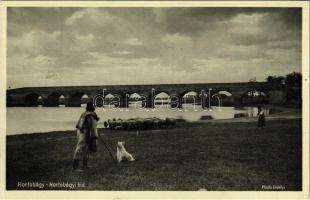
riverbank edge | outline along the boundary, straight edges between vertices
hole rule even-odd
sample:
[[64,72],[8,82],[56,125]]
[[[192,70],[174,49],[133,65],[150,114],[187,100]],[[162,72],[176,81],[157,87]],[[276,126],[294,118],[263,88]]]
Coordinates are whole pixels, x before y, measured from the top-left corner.
[[[200,120],[191,122],[189,121],[185,121],[177,122],[177,124],[175,128],[163,129],[159,129],[139,130],[142,131],[160,131],[171,130],[175,129],[188,128],[188,126],[208,123],[212,124],[213,123],[220,123],[224,124],[229,123],[256,123],[257,119],[257,117],[241,117],[243,118],[224,119],[220,119]],[[6,138],[14,139],[12,138],[24,137],[26,138],[34,136],[39,138],[42,137],[49,136],[54,137],[52,136],[62,135],[75,134],[77,130],[71,129],[73,130],[64,130],[54,131],[42,132],[24,133],[12,135],[6,135]],[[303,117],[294,116],[290,117],[280,116],[275,117],[269,116],[271,117],[266,117],[267,122],[267,124],[269,120],[276,121],[301,120],[302,118]],[[134,133],[137,131],[135,130],[112,130],[104,128],[98,128],[98,132],[101,133],[106,133],[111,134],[115,133],[130,132]]]

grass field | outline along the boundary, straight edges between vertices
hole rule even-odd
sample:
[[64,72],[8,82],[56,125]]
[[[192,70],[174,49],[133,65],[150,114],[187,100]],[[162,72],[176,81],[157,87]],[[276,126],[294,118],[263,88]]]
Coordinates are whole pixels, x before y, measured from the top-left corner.
[[141,131],[137,136],[135,131],[99,131],[111,146],[116,149],[115,145],[117,141],[122,140],[126,141],[125,148],[137,158],[135,162],[116,164],[112,161],[100,142],[100,151],[91,156],[89,163],[92,167],[82,173],[72,171],[72,158],[76,143],[75,131],[33,134],[29,135],[7,136],[7,169],[6,186],[8,190],[23,189],[38,189],[30,187],[25,188],[17,187],[18,182],[37,182],[46,184],[44,189],[69,189],[62,187],[49,187],[49,183],[67,182],[72,183],[83,182],[84,186],[72,188],[78,190],[111,190],[160,191],[198,190],[203,188],[209,191],[247,191],[262,190],[262,186],[283,186],[285,190],[302,190],[302,180],[301,119],[267,121],[267,128],[256,128],[256,122],[211,123],[213,122],[178,123],[175,129]]

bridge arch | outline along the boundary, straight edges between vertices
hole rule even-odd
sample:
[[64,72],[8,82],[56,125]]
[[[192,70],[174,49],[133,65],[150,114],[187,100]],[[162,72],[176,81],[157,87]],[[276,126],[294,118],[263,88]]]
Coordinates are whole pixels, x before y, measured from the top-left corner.
[[212,93],[211,94],[211,105],[214,106],[233,106],[234,104],[234,99],[233,95],[230,91],[224,90],[219,90]]
[[60,104],[60,97],[63,96],[65,96],[60,93],[56,92],[53,92],[49,94],[48,95],[47,97],[43,99],[43,106],[48,107],[58,107]]
[[156,93],[154,96],[154,99],[166,99],[164,100],[170,99],[170,97],[169,93],[165,92],[158,92],[160,93]]
[[81,97],[81,106],[84,105],[82,106],[86,106],[87,103],[92,101],[92,98],[89,96],[91,95],[85,94],[82,96]]
[[25,98],[25,105],[29,107],[35,107],[39,105],[42,105],[42,96],[40,94],[36,93],[30,93],[26,95]]
[[182,102],[184,104],[199,104],[199,93],[195,91],[187,91],[182,93],[181,92]]
[[223,96],[232,96],[232,93],[226,90],[220,90],[214,93],[213,94],[213,95],[216,94]]
[[66,97],[64,95],[60,95],[58,99],[59,103],[59,106],[66,106]]
[[165,107],[170,104],[171,100],[171,99],[170,95],[166,92],[159,92],[155,94],[154,99],[154,106],[157,107]]
[[129,99],[132,101],[137,101],[141,100],[141,96],[142,97],[139,93],[132,93],[130,94],[129,95]]
[[129,95],[128,102],[128,106],[131,107],[136,107],[134,108],[141,107],[142,107],[142,103],[143,99],[141,95],[138,93],[132,93],[130,94]]
[[253,90],[248,90],[245,92],[243,94],[241,98],[242,104],[248,105],[253,104],[265,104],[269,102],[269,92],[265,90],[255,89],[251,89]]
[[116,99],[118,99],[116,94],[108,93],[107,95],[105,92],[104,101],[104,106],[112,107],[116,107],[115,106],[114,102],[118,100]]
[[183,96],[179,93],[171,93],[170,96],[170,104],[171,108],[175,109],[178,108],[182,108],[182,104]]
[[66,105],[68,106],[75,107],[79,107],[83,104],[86,104],[90,99],[88,94],[83,92],[77,92],[72,94],[71,94],[67,100],[67,101]]

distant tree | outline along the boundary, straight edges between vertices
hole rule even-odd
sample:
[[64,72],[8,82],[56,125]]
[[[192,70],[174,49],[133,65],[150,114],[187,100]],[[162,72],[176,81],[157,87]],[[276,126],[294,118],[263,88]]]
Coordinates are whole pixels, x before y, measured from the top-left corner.
[[275,79],[275,76],[268,76],[266,79],[267,82],[269,83],[273,83]]
[[285,77],[281,76],[280,76],[278,77],[277,78],[277,83],[281,84],[285,83]]
[[267,82],[270,83],[282,84],[283,82],[284,80],[285,82],[285,77],[281,76],[277,77],[278,76],[268,76],[266,79]]
[[302,74],[298,72],[293,72],[288,74],[284,77],[282,76],[276,77],[278,76],[269,76],[266,78],[266,82],[271,83],[275,83],[287,86],[289,87],[285,87],[286,89],[286,102],[289,103],[294,104],[301,105],[302,99],[302,93],[301,89],[302,81]]
[[301,73],[295,72],[291,73],[286,75],[286,82],[284,82],[288,85],[300,87],[302,82],[302,77]]

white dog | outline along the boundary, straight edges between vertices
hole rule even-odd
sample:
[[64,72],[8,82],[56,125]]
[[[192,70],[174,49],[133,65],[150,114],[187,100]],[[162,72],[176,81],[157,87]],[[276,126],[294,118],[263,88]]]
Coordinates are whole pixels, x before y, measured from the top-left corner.
[[119,141],[117,144],[117,151],[116,155],[118,163],[119,163],[124,160],[125,161],[133,161],[135,160],[131,154],[126,151],[125,146],[124,148],[125,142],[123,141]]

